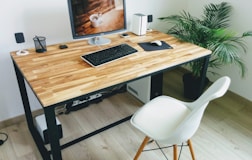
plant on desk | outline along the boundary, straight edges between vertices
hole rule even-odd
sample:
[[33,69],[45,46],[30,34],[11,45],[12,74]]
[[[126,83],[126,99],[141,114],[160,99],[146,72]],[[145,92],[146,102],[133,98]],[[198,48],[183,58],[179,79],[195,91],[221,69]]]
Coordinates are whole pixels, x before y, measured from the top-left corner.
[[[243,40],[245,37],[252,36],[252,31],[244,32],[241,36],[237,36],[235,32],[228,30],[230,19],[230,14],[232,9],[231,5],[225,2],[218,4],[213,4],[205,5],[203,9],[203,15],[201,19],[197,18],[193,16],[189,13],[184,11],[179,15],[173,15],[166,17],[162,17],[158,19],[174,24],[174,26],[169,29],[167,33],[173,35],[178,38],[184,41],[193,43],[200,46],[208,49],[212,51],[212,54],[209,62],[208,67],[220,69],[223,65],[233,64],[240,68],[241,73],[241,77],[244,77],[246,69],[245,65],[240,56],[241,53],[246,53],[246,45]],[[200,75],[202,69],[203,63],[203,59],[188,63],[188,65],[192,73],[183,75],[184,86],[184,90],[186,88],[185,80],[191,79],[192,80],[197,80]],[[189,95],[186,89],[184,92],[186,98],[194,99],[198,98],[201,93],[198,93],[201,91],[194,91],[199,87],[198,82],[196,82],[196,86],[192,86],[193,91],[189,91]],[[218,73],[211,71],[214,75]],[[191,93],[195,92],[195,96]]]

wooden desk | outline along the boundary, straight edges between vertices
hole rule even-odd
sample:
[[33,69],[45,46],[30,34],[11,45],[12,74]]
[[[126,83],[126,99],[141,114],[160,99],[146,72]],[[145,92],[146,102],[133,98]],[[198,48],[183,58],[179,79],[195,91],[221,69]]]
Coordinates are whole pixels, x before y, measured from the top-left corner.
[[[199,58],[205,58],[205,63],[202,73],[202,77],[205,77],[208,62],[211,51],[189,43],[182,42],[171,36],[157,31],[154,31],[144,36],[136,36],[130,33],[130,38],[120,38],[117,34],[109,36],[112,42],[111,44],[104,46],[100,46],[104,48],[123,43],[127,43],[139,51],[138,52],[126,57],[96,68],[92,67],[83,61],[80,56],[100,49],[99,47],[88,45],[86,40],[76,41],[67,43],[68,49],[59,50],[58,45],[52,45],[47,47],[47,52],[43,53],[36,53],[34,49],[29,49],[30,54],[25,56],[17,56],[14,51],[11,53],[23,102],[23,104],[29,129],[44,159],[50,159],[51,152],[53,159],[62,160],[58,132],[56,128],[55,113],[54,111],[55,107],[94,93],[115,85],[126,83],[139,78],[159,73],[171,68]],[[29,103],[25,86],[24,79],[26,80],[44,109],[48,128],[51,150],[49,153],[44,146],[40,137],[34,126]],[[143,42],[148,42],[154,40],[160,40],[165,41],[173,47],[173,49],[146,52],[136,43]],[[79,141],[75,141],[61,146],[61,148],[65,148]],[[93,135],[89,135],[84,138],[79,138],[80,141]],[[129,119],[131,117],[127,117],[124,121]]]

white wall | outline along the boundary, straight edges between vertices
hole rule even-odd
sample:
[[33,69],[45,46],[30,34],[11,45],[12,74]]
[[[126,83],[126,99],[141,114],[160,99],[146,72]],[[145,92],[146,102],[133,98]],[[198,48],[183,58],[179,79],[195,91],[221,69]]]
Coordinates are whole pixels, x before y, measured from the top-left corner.
[[[0,28],[1,33],[0,40],[0,72],[1,76],[0,85],[0,121],[5,120],[20,115],[24,113],[21,100],[13,65],[10,57],[9,52],[23,48],[29,48],[34,47],[32,39],[35,35],[45,36],[47,39],[47,44],[51,44],[60,43],[73,40],[71,34],[70,24],[68,15],[67,0],[45,0],[41,1],[35,0],[1,0],[0,13],[0,19],[1,23]],[[186,0],[157,0],[153,1],[139,0],[126,0],[128,21],[130,29],[130,19],[134,13],[152,14],[154,21],[151,27],[162,31],[166,31],[165,27],[160,26],[160,22],[156,19],[159,17],[168,15],[174,13],[186,7]],[[14,35],[17,32],[23,32],[25,37],[26,42],[22,45],[16,43]],[[40,108],[39,104],[29,90],[29,96],[33,110]]]
[[[230,90],[238,94],[251,101],[252,101],[252,84],[251,86],[252,78],[252,37],[250,37],[246,39],[246,43],[248,48],[247,50],[247,54],[243,55],[242,56],[247,67],[247,73],[245,78],[241,78],[239,72],[239,71],[236,67],[232,66],[226,66],[220,70],[215,70],[222,75],[226,75],[230,76],[232,80],[230,88]],[[252,1],[250,0],[244,0],[240,1],[234,0],[227,0],[224,2],[227,2],[231,4],[233,8],[232,14],[231,17],[231,23],[230,21],[231,26],[230,29],[236,32],[240,35],[245,31],[249,31],[250,29],[252,32],[252,23],[251,19],[252,9],[251,11]],[[215,4],[223,2],[222,0],[202,0],[200,1],[188,0],[188,8],[189,12],[196,16],[202,14],[202,7],[207,4],[211,3],[215,3]],[[214,80],[218,77],[210,75],[209,74],[210,79]]]

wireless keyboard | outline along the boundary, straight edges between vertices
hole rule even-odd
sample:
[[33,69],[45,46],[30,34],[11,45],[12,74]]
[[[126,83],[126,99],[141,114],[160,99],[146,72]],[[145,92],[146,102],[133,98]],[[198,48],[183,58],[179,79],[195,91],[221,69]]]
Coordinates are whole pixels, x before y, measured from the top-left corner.
[[122,44],[109,48],[97,51],[86,55],[82,55],[81,58],[85,61],[91,65],[96,67],[97,66],[113,61],[131,54],[137,52],[137,50],[127,44]]

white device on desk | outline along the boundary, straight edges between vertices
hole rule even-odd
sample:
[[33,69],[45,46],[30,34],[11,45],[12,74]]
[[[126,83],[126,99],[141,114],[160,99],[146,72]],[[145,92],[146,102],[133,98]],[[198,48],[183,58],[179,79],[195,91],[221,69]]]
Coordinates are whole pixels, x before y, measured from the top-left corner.
[[137,35],[142,36],[140,35],[145,35],[147,30],[147,15],[141,14],[142,13],[138,13],[133,15],[132,28],[132,32]]
[[128,92],[130,93],[138,99],[144,103],[146,103],[148,102],[155,97],[162,95],[162,89],[163,75],[161,74],[157,74],[159,75],[149,76],[138,80],[132,81],[134,82],[127,83],[127,87],[126,87]]

